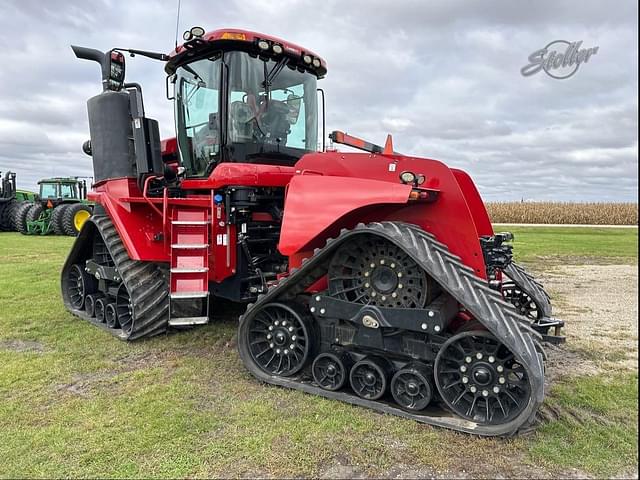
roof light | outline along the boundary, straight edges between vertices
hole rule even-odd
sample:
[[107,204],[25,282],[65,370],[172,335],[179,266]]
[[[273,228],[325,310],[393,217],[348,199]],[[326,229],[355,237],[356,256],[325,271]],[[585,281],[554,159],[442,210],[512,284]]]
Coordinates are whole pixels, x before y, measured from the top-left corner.
[[246,40],[246,37],[244,33],[232,32],[223,32],[220,38],[223,40],[242,40],[242,41]]
[[321,63],[319,59],[318,58],[314,58],[312,63],[314,67],[319,68],[321,65]]
[[192,35],[191,31],[188,30],[183,33],[183,39],[186,41],[188,41],[192,39]]
[[309,64],[313,63],[312,62],[312,57],[309,55],[305,54],[303,57],[303,59],[304,63]]
[[258,43],[258,47],[262,50],[268,50],[269,48],[269,44],[268,42],[264,40],[260,40]]
[[190,29],[190,32],[193,37],[202,37],[205,33],[205,32],[204,28],[197,26],[195,26]]
[[280,54],[283,52],[283,48],[282,46],[278,44],[274,44],[273,47],[273,52],[276,54]]

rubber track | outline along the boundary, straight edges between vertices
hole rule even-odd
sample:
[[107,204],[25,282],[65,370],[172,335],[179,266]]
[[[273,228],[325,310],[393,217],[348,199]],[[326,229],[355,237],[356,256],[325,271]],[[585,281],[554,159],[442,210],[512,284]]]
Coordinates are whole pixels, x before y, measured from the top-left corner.
[[93,216],[86,221],[93,223],[99,232],[130,295],[134,308],[135,317],[131,331],[128,335],[120,329],[111,329],[89,317],[83,310],[69,309],[74,314],[80,317],[108,330],[120,339],[131,341],[154,336],[166,332],[169,318],[169,289],[165,270],[155,263],[138,261],[130,259],[122,242],[111,220],[106,216]]
[[273,301],[293,300],[327,272],[328,261],[337,247],[352,237],[363,234],[374,235],[384,238],[399,246],[493,334],[513,352],[515,356],[527,371],[532,391],[530,402],[519,416],[507,423],[498,425],[483,425],[442,412],[422,414],[414,414],[402,410],[392,404],[366,400],[347,392],[332,392],[321,389],[302,377],[280,377],[267,374],[254,365],[247,351],[243,351],[242,342],[238,342],[241,357],[248,370],[261,381],[294,389],[371,408],[378,411],[410,418],[420,422],[484,436],[503,436],[515,434],[520,428],[525,428],[534,420],[536,412],[544,397],[544,370],[541,356],[536,350],[536,338],[540,336],[532,331],[524,317],[520,316],[512,305],[504,300],[500,293],[492,289],[486,281],[476,276],[472,269],[464,264],[434,237],[413,225],[391,222],[360,224],[352,230],[343,229],[337,239],[328,239],[323,249],[316,249],[313,256],[303,261],[300,269],[292,269],[289,275],[247,307],[247,311],[240,318],[239,336],[243,327],[262,306]]
[[522,267],[514,262],[511,262],[504,270],[504,272],[520,289],[530,296],[538,308],[541,312],[543,317],[547,318],[551,318],[552,312],[552,308],[549,296],[544,289],[542,284],[538,282]]

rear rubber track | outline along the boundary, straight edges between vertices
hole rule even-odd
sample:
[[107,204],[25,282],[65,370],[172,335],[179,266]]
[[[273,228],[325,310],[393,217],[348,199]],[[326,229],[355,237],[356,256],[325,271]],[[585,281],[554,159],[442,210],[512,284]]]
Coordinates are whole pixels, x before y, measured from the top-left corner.
[[[120,339],[131,341],[154,336],[166,332],[169,318],[169,290],[166,270],[159,264],[134,260],[130,258],[111,220],[106,216],[94,216],[88,219],[78,239],[80,243],[84,238],[83,234],[90,224],[96,225],[97,232],[102,238],[121,278],[131,298],[134,318],[133,323],[129,331],[108,328],[103,324],[88,316],[85,311],[71,308],[65,297],[65,305],[73,314],[109,331]],[[63,272],[63,277],[68,267],[77,262],[67,260]]]
[[249,305],[244,315],[240,317],[240,333],[262,306],[268,303],[294,300],[297,296],[305,293],[306,289],[327,273],[329,260],[337,247],[356,235],[377,235],[399,246],[500,341],[509,348],[527,371],[531,387],[531,396],[528,404],[518,416],[507,423],[495,425],[484,425],[455,416],[446,412],[409,413],[392,404],[363,399],[349,392],[323,390],[302,375],[297,377],[285,377],[269,375],[254,364],[245,346],[239,341],[239,353],[246,367],[255,377],[263,382],[299,390],[415,420],[419,422],[483,436],[506,436],[514,434],[520,429],[526,429],[535,418],[536,412],[544,397],[544,371],[542,359],[536,348],[536,339],[540,336],[530,328],[527,320],[518,314],[513,306],[502,298],[501,294],[490,287],[486,281],[478,277],[471,268],[465,265],[433,236],[412,225],[393,222],[383,222],[357,226],[352,230],[342,230],[338,238],[327,240],[325,247],[315,250],[313,256],[303,261],[300,269],[292,269],[290,274],[258,299],[256,303]]

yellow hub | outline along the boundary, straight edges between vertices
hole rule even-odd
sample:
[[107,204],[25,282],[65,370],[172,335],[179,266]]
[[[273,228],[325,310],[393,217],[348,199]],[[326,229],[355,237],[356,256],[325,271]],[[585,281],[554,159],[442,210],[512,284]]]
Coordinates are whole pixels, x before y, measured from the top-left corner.
[[90,213],[88,211],[84,210],[79,210],[79,211],[75,213],[73,220],[74,225],[75,229],[79,232],[81,229],[86,220],[90,217]]

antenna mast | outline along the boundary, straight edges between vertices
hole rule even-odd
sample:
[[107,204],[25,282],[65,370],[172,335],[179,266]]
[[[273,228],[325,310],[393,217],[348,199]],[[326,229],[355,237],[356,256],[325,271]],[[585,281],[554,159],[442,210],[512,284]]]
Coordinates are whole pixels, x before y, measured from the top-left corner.
[[178,43],[179,24],[181,5],[181,0],[178,0],[177,11],[176,27],[175,34],[175,46],[177,49]]

